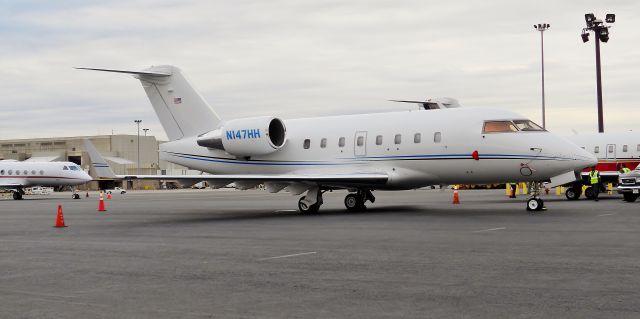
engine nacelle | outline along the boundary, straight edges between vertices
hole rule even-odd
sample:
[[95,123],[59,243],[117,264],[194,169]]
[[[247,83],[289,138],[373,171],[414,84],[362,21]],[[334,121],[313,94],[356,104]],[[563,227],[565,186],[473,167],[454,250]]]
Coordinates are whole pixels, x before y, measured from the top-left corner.
[[197,139],[198,145],[205,147],[223,150],[232,155],[237,156],[253,156],[269,154],[274,152],[283,147],[286,141],[286,129],[282,120],[274,117],[255,117],[230,120],[225,122],[217,129],[201,135]]

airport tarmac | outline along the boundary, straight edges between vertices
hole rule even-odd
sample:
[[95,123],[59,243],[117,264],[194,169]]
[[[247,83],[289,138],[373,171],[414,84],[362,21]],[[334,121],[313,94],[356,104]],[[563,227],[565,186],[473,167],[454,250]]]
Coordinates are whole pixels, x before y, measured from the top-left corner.
[[[571,202],[554,195],[544,196],[549,211],[533,214],[525,212],[525,196],[508,200],[502,190],[461,190],[461,205],[451,205],[451,191],[425,190],[398,192],[374,192],[378,200],[364,213],[346,213],[342,202],[346,192],[327,193],[319,214],[303,215],[296,212],[297,197],[260,191],[186,191],[130,192],[107,201],[107,213],[98,212],[95,192],[89,199],[71,200],[69,194],[29,197],[24,201],[0,200],[0,318],[455,318],[640,318],[640,203],[626,203],[616,196],[596,202],[584,200]],[[58,203],[63,206],[67,228],[53,228]]]

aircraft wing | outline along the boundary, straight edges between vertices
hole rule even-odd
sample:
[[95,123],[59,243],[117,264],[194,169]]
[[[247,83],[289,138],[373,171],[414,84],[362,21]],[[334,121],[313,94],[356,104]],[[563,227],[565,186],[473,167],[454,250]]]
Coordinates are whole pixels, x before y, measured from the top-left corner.
[[0,183],[0,188],[11,188],[22,187],[23,185],[18,183],[10,182],[4,182]]
[[212,182],[220,187],[225,186],[231,183],[281,183],[285,184],[296,183],[310,183],[338,187],[347,187],[361,185],[381,185],[386,183],[388,179],[388,174],[370,173],[353,173],[349,174],[245,174],[223,175],[117,175],[116,179],[135,180],[133,179],[148,180],[175,180],[195,183],[201,181],[207,181]]

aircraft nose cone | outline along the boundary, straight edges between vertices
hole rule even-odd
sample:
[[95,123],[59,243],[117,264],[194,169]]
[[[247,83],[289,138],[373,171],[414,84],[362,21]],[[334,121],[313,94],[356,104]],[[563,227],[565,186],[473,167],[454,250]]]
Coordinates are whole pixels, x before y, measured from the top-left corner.
[[598,160],[596,156],[592,154],[581,148],[577,148],[576,152],[574,154],[575,159],[576,157],[577,165],[577,170],[581,170],[585,168],[594,166],[597,164]]

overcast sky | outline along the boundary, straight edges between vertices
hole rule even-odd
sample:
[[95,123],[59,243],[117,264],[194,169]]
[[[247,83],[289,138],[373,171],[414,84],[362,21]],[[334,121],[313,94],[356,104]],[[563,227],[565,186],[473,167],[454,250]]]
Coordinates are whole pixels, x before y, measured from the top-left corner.
[[496,107],[515,111],[541,123],[540,64],[540,36],[532,24],[551,23],[551,29],[545,33],[547,128],[560,133],[597,131],[594,41],[583,44],[580,38],[585,13],[592,12],[603,19],[606,13],[616,13],[617,21],[611,29],[611,40],[602,46],[605,127],[606,131],[640,130],[640,47],[640,0],[515,1],[511,0],[461,1],[402,0],[368,1],[353,0],[321,1],[294,0],[246,1],[140,1],[2,1],[0,5],[0,139],[105,134],[136,134],[135,119],[143,119],[142,126],[161,139],[166,137],[138,81],[129,76],[74,70],[74,66],[139,69],[156,64],[172,64],[180,67],[194,85],[223,118],[270,115],[286,118],[405,109],[407,105],[392,103],[387,99],[421,99],[444,96],[457,98],[464,106]]

